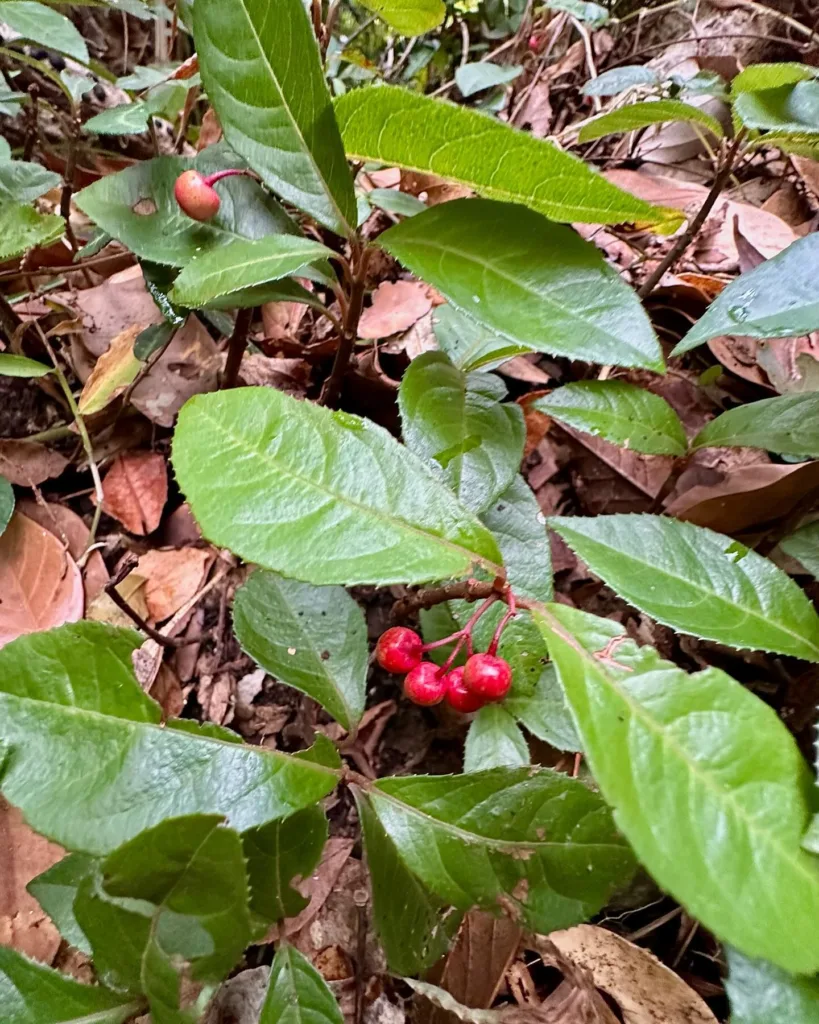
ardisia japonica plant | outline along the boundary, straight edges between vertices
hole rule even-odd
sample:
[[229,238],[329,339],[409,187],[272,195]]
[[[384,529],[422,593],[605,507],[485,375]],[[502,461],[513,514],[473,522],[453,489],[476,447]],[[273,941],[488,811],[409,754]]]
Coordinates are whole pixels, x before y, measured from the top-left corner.
[[[372,917],[391,972],[420,977],[444,954],[463,914],[476,907],[509,917],[542,936],[592,918],[633,880],[638,865],[729,949],[735,1006],[765,977],[791,995],[812,991],[819,964],[819,801],[813,776],[786,727],[766,703],[718,667],[690,673],[630,638],[620,624],[555,602],[547,523],[520,471],[525,439],[524,411],[491,370],[517,354],[541,352],[608,367],[606,374],[554,389],[528,405],[558,422],[638,452],[672,457],[678,476],[692,452],[704,446],[758,447],[803,458],[819,456],[819,396],[812,392],[764,400],[718,416],[690,441],[672,406],[650,390],[611,376],[611,367],[664,373],[664,353],[638,296],[568,223],[633,224],[673,232],[682,219],[618,189],[576,157],[472,110],[389,86],[357,89],[330,101],[314,28],[301,0],[195,0],[191,14],[201,80],[225,137],[193,159],[162,156],[103,178],[74,197],[98,229],[135,253],[170,326],[192,311],[235,310],[221,391],[192,398],[180,412],[171,450],[176,480],[207,540],[257,567],[234,596],[233,626],[240,645],[269,673],[317,701],[344,735],[293,754],[250,745],[222,726],[168,719],[138,685],[131,662],[141,634],[89,621],[21,637],[0,650],[0,789],[32,827],[67,850],[64,858],[29,888],[70,944],[91,957],[99,984],[86,986],[0,947],[0,1020],[13,1024],[130,1021],[149,1011],[154,1024],[194,1023],[248,948],[306,905],[294,884],[315,870],[329,831],[322,801],[341,785],[355,800],[372,891]],[[548,524],[620,598],[671,629],[722,644],[819,663],[819,617],[802,589],[770,559],[725,535],[663,515],[553,517]],[[346,587],[405,587],[374,650],[378,665],[419,705],[470,716],[462,775],[372,778],[351,767],[367,696],[369,651],[363,610]],[[369,419],[341,411],[374,257],[379,250],[435,288],[446,301],[435,312],[437,348],[412,360],[398,392],[401,440]],[[818,88],[814,69],[789,65],[747,69],[731,88],[734,134],[664,94],[589,123],[596,133],[688,116],[713,135],[720,162],[712,203],[748,147],[765,144],[815,150],[819,123],[798,113]],[[818,236],[812,233],[727,286],[674,351],[683,352],[735,328],[756,338],[797,336],[819,328]],[[333,326],[334,359],[322,392],[305,401],[268,387],[237,387],[255,307],[279,300],[307,302]],[[367,214],[348,161],[433,173],[477,194],[416,211],[373,238],[359,229]],[[266,1024],[298,1014],[340,1024],[340,1009],[315,967],[282,939],[277,946],[259,1020]],[[526,733],[574,755],[575,774],[531,764]],[[817,563],[815,523],[785,537],[781,546],[809,568]],[[171,337],[152,328],[139,358],[151,361]],[[663,270],[677,260],[705,213],[674,242]],[[407,5],[378,4],[385,17],[407,18]]]

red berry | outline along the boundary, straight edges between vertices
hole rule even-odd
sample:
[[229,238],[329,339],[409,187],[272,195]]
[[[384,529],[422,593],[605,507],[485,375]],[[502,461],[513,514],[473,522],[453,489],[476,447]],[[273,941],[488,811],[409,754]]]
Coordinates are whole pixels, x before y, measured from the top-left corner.
[[463,681],[464,667],[458,667],[446,676],[447,688],[445,699],[450,706],[457,711],[466,714],[477,711],[483,706],[484,700],[466,688]]
[[534,34],[529,37],[528,41],[528,45],[531,50],[538,50],[540,46],[541,41],[539,35]]
[[431,662],[421,662],[406,675],[404,682],[404,694],[411,701],[422,706],[431,706],[440,702],[444,697],[447,690],[446,678],[439,667]]
[[376,648],[376,658],[380,666],[391,673],[405,673],[413,669],[421,663],[422,655],[422,639],[415,631],[405,627],[392,627],[384,632],[379,639]]
[[489,654],[481,653],[471,656],[466,662],[463,679],[466,688],[485,702],[494,702],[503,700],[510,689],[512,678],[511,668],[508,662],[503,659]]
[[174,195],[181,209],[191,218],[198,221],[206,221],[211,219],[218,211],[220,204],[220,198],[218,194],[199,172],[191,169],[183,172],[176,180],[174,187]]

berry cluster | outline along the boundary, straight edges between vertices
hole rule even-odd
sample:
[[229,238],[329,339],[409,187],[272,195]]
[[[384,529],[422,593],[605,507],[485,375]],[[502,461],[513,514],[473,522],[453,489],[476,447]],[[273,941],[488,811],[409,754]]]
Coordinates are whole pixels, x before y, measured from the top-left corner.
[[443,700],[460,713],[472,713],[486,704],[503,700],[508,694],[512,679],[511,666],[492,652],[471,654],[464,667],[448,668],[458,648],[443,667],[422,659],[423,653],[434,645],[424,645],[419,635],[411,629],[404,627],[394,627],[387,630],[379,639],[376,649],[376,658],[380,666],[391,673],[405,674],[404,695],[413,702],[422,706],[433,706]]

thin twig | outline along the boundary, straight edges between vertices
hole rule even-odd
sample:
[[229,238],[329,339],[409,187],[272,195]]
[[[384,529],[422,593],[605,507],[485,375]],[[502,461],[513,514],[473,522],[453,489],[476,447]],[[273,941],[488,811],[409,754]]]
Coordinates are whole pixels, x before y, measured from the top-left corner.
[[194,637],[175,638],[167,636],[148,624],[118,591],[116,587],[128,576],[135,566],[136,560],[132,558],[125,561],[119,572],[105,585],[104,590],[116,606],[143,632],[151,639],[163,647],[175,649],[201,642],[203,638],[201,634]]
[[364,247],[356,264],[347,307],[343,321],[343,329],[339,338],[339,343],[331,373],[323,388],[318,402],[329,407],[334,407],[340,395],[343,379],[348,367],[358,333],[358,325],[363,306],[367,270],[371,249]]
[[393,606],[390,617],[392,621],[399,621],[406,618],[418,610],[431,608],[436,605],[452,600],[459,599],[472,602],[485,599],[494,594],[502,593],[505,587],[505,581],[499,580],[488,582],[469,579],[435,587],[425,588],[398,600]]
[[229,340],[227,359],[221,385],[221,389],[230,389],[237,385],[239,371],[242,359],[248,343],[248,335],[252,320],[253,309],[240,309],[237,314],[233,332]]
[[[589,77],[592,81],[598,77],[595,61],[591,37],[589,32],[585,26],[575,17],[571,15],[571,21],[574,27],[582,39]],[[594,95],[591,97],[594,111],[598,114],[602,107],[602,102],[599,96]]]
[[754,0],[732,0],[736,5],[757,13],[770,16],[812,40],[815,34],[813,29],[804,25],[784,12],[780,12],[770,8]]
[[744,137],[744,130],[740,130],[733,141],[726,154],[709,193],[699,210],[686,229],[679,237],[666,256],[638,290],[638,296],[642,299],[648,296],[654,289],[667,271],[674,266],[698,233],[730,178],[736,157]]

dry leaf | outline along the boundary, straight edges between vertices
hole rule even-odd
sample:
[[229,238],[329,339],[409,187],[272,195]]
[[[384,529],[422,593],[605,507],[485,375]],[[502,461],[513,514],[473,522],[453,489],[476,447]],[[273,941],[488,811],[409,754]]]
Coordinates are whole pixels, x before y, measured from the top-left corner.
[[168,489],[167,468],[162,454],[149,452],[126,452],[117,458],[103,480],[103,510],[121,523],[129,532],[140,535],[151,533],[158,527],[167,497]]
[[135,570],[144,580],[143,593],[150,618],[158,623],[168,619],[195,595],[204,582],[205,575],[215,559],[211,551],[195,548],[183,548],[168,550],[152,550],[141,556]]
[[431,206],[461,198],[471,197],[474,193],[466,186],[449,182],[433,175],[412,171],[402,171],[400,175],[400,187],[403,192],[423,199],[427,205]]
[[[53,534],[67,549],[72,558],[79,560],[85,553],[90,537],[90,530],[81,517],[66,506],[54,503],[46,503],[25,499],[17,503],[18,510]],[[109,575],[100,551],[94,550],[88,556],[82,570],[84,582],[86,608],[90,605],[103,590],[109,579]]]
[[163,662],[149,691],[151,697],[162,707],[165,718],[177,718],[185,707],[185,696],[179,678],[170,666]]
[[373,293],[371,306],[362,313],[359,323],[358,336],[365,339],[378,339],[387,337],[409,329],[432,309],[433,302],[428,286],[419,281],[398,281],[394,283],[383,281]]
[[215,675],[201,675],[196,691],[197,699],[202,709],[205,719],[220,725],[227,725],[232,721],[234,706],[234,680],[232,675],[226,671]]
[[549,81],[545,78],[536,82],[526,98],[522,106],[515,116],[515,125],[520,128],[529,130],[531,134],[537,138],[545,138],[550,134],[553,118],[553,111],[550,99],[551,89]]
[[673,458],[664,456],[642,455],[606,441],[601,438],[563,426],[563,430],[604,463],[636,488],[652,499],[657,497],[670,474],[673,467]]
[[217,115],[212,107],[208,107],[203,117],[197,142],[197,150],[200,151],[218,142],[222,136],[222,130]]
[[49,449],[40,443],[18,440],[0,439],[0,474],[15,485],[31,487],[60,475],[69,463],[63,455]]
[[[315,918],[329,896],[344,866],[349,858],[355,843],[353,839],[331,837],[326,843],[321,860],[315,872],[296,887],[310,901],[300,914],[285,921],[284,934],[289,938],[299,933],[302,929],[306,929]],[[278,928],[274,927],[267,937],[267,941],[276,941],[278,937]]]
[[590,972],[596,986],[610,996],[620,1007],[624,1024],[717,1024],[717,1020],[700,996],[684,983],[678,975],[663,964],[648,951],[633,944],[612,932],[594,925],[580,925],[570,929],[553,933],[548,937],[569,960]]
[[59,933],[37,902],[26,890],[27,883],[60,860],[64,853],[63,849],[34,832],[25,822],[21,812],[0,797],[0,945],[11,947],[27,956],[51,965],[61,941]]
[[[112,625],[133,629],[134,625],[133,621],[113,600],[106,590],[102,590],[91,602],[87,607],[85,617],[90,620],[106,622]],[[140,617],[145,621],[148,617],[148,612],[142,589],[144,581],[138,574],[132,572],[116,586],[116,590]]]
[[134,344],[138,336],[149,324],[137,323],[125,329],[112,340],[108,349],[98,360],[84,386],[78,403],[81,414],[90,415],[103,409],[134,380],[142,364],[133,354]]
[[23,634],[44,630],[81,619],[83,614],[84,596],[82,577],[77,565],[54,535],[19,512],[15,513],[0,539],[0,647]]

